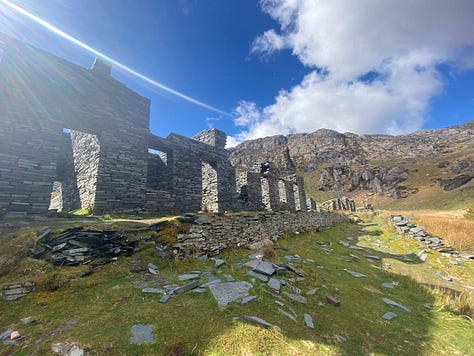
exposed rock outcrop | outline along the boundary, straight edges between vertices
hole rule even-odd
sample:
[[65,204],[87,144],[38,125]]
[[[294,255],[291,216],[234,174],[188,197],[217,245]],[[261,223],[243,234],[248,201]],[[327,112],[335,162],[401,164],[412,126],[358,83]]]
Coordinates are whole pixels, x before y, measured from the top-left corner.
[[474,147],[474,120],[464,124],[438,130],[422,130],[411,134],[398,136],[382,135],[359,135],[351,133],[339,133],[332,130],[322,129],[309,133],[274,136],[247,141],[229,150],[232,163],[236,166],[245,169],[250,169],[251,165],[257,161],[268,160],[274,162],[278,169],[289,170],[296,167],[304,171],[311,171],[321,163],[361,165],[371,159],[384,160],[390,160],[400,158],[412,158],[425,157],[450,152],[457,148],[462,148],[466,149]]
[[376,194],[390,196],[397,199],[406,195],[405,188],[398,185],[409,177],[406,169],[400,166],[386,167],[366,167],[354,169],[349,166],[340,166],[333,166],[322,169],[319,181],[320,185],[318,189],[326,191],[334,191],[338,193],[351,192],[357,189],[368,190]]
[[[297,170],[301,172],[310,172],[321,171],[320,182],[320,189],[325,191],[350,192],[359,189],[371,191],[375,194],[385,195],[400,198],[409,195],[410,189],[399,184],[408,178],[407,170],[403,166],[373,167],[363,167],[371,160],[381,161],[403,159],[407,162],[424,157],[436,156],[460,150],[474,150],[474,120],[464,124],[438,130],[423,130],[411,134],[398,136],[382,135],[359,135],[351,133],[339,133],[333,130],[321,129],[311,133],[274,136],[245,142],[229,150],[231,162],[240,169],[250,169],[252,164],[257,161],[267,160],[275,163],[275,168],[285,174],[290,174]],[[452,171],[458,174],[474,176],[474,159],[469,158],[452,163]],[[443,162],[439,168],[446,168],[450,162]]]

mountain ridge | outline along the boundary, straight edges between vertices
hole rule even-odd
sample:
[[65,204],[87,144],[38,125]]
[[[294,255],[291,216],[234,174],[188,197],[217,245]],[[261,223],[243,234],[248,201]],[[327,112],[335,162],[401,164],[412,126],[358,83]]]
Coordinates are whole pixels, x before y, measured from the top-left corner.
[[340,133],[330,129],[320,129],[310,133],[301,133],[285,135],[278,135],[246,141],[233,148],[229,148],[229,155],[232,162],[238,169],[249,169],[255,162],[266,161],[272,161],[281,172],[291,174],[296,168],[302,171],[312,171],[322,164],[336,164],[363,165],[372,160],[390,160],[402,158],[417,158],[438,155],[451,152],[455,149],[465,149],[474,148],[474,119],[466,123],[445,128],[422,130],[403,135],[369,134]]

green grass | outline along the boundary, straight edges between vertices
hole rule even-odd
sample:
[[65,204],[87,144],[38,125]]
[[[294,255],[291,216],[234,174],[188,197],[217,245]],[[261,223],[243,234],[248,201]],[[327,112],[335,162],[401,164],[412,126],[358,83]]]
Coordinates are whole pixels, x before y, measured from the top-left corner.
[[[93,274],[84,275],[88,266],[58,268],[20,256],[16,262],[23,266],[21,270],[14,269],[0,277],[0,285],[18,280],[35,280],[42,286],[39,291],[15,302],[0,302],[0,333],[11,327],[27,337],[17,346],[2,346],[5,354],[49,354],[52,342],[75,342],[92,354],[102,355],[169,354],[174,350],[184,349],[186,354],[221,355],[301,355],[315,354],[432,355],[444,354],[457,355],[469,354],[474,348],[471,323],[451,308],[439,310],[445,298],[423,284],[438,282],[429,266],[442,270],[449,268],[447,261],[438,266],[439,253],[430,254],[427,264],[403,262],[402,257],[416,248],[411,240],[399,238],[389,231],[380,220],[363,226],[343,225],[320,232],[289,236],[278,241],[275,246],[277,256],[273,262],[285,262],[284,256],[297,253],[304,258],[316,261],[297,264],[306,274],[306,279],[294,283],[308,300],[306,305],[292,302],[283,296],[273,296],[265,285],[257,281],[250,292],[258,298],[244,307],[235,302],[220,310],[208,290],[202,295],[189,292],[171,299],[167,304],[159,304],[159,295],[143,293],[134,286],[142,277],[129,271],[129,265],[132,260],[156,263],[164,283],[177,283],[177,274],[198,270],[231,275],[237,280],[251,281],[246,268],[237,269],[234,264],[247,261],[248,250],[228,251],[220,255],[228,264],[216,271],[213,261],[175,261],[156,258],[152,247],[142,244],[143,250],[131,257],[121,257],[114,263],[96,268]],[[133,324],[153,324],[156,343],[148,345],[129,345],[130,329]],[[20,239],[28,239],[31,232],[26,232],[24,238],[21,232],[0,240],[0,252],[7,246],[10,253],[21,248]],[[265,329],[243,321],[243,315],[256,315],[275,325],[273,329]],[[296,323],[279,313],[276,298],[295,310],[298,316]],[[354,236],[354,243],[367,247],[367,253],[351,250],[339,244],[339,240]],[[384,296],[412,308],[412,314],[392,309],[382,302]],[[463,264],[459,285],[472,283],[473,274],[472,265]],[[305,328],[303,321],[303,312],[312,315],[316,330]],[[329,306],[325,300],[326,293],[341,299],[341,307]],[[387,311],[394,311],[399,316],[388,323],[380,318]],[[345,268],[366,274],[369,278],[355,278],[344,272]],[[380,284],[394,280],[400,284],[393,290],[385,290]],[[363,254],[375,254],[384,259],[376,263],[369,263]],[[27,325],[22,325],[19,319],[31,315],[37,322]],[[315,287],[321,288],[315,295],[306,296],[304,292]],[[321,244],[332,245],[333,253],[327,253],[321,249]],[[358,255],[359,259],[351,262],[342,261],[350,254]],[[288,280],[296,276],[288,272],[279,277]],[[76,325],[67,325],[67,321],[73,318],[77,319]],[[47,281],[59,281],[51,289]],[[434,305],[432,310],[425,309],[424,304]],[[378,240],[389,248],[379,248]],[[392,264],[390,269],[385,268],[385,262]],[[420,276],[425,276],[428,281],[420,280]],[[389,252],[401,254],[394,257]]]

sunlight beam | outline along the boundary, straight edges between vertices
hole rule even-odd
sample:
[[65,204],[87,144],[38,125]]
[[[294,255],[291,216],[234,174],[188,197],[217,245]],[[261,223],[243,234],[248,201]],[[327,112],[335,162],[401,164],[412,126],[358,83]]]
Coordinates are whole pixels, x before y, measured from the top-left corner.
[[111,58],[81,41],[62,31],[46,21],[7,0],[0,0],[0,2],[4,4],[10,8],[40,25],[52,32],[93,54],[104,59],[118,68],[160,89],[176,96],[191,103],[209,110],[229,117],[233,117],[232,115],[219,109],[188,96],[182,93],[156,81],[117,61]]

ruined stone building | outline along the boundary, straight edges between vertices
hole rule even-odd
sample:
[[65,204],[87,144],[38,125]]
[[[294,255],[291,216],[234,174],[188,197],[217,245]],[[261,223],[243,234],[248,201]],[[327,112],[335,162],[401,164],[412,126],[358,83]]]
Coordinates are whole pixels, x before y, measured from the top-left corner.
[[98,212],[148,211],[159,212],[209,211],[214,212],[246,210],[306,210],[306,200],[302,178],[297,176],[279,177],[270,163],[257,164],[251,172],[236,172],[229,160],[225,149],[226,135],[217,129],[203,131],[192,138],[171,134],[165,138],[152,135],[149,130],[150,100],[136,93],[111,76],[111,66],[97,59],[91,69],[86,69],[6,36],[0,35],[0,213],[15,216],[46,213],[50,209],[68,211],[79,208],[92,209]]

